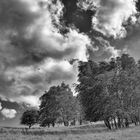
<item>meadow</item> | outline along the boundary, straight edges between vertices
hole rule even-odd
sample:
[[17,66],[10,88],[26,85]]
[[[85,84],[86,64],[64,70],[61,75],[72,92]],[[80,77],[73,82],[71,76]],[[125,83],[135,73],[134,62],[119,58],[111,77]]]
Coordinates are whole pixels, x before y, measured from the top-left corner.
[[140,140],[140,126],[131,126],[130,128],[117,130],[109,130],[103,125],[84,125],[82,126],[68,127],[64,127],[46,128],[33,128],[29,130],[27,130],[24,128],[16,128],[6,127],[0,128],[0,140]]

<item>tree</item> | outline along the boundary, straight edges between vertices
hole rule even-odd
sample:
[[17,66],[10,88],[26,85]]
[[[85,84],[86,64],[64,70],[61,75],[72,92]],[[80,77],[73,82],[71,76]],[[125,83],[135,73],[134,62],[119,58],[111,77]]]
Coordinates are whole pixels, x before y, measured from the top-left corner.
[[48,92],[46,90],[45,93],[40,97],[41,105],[40,103],[39,116],[39,122],[40,126],[45,126],[43,127],[48,126],[49,128],[50,124],[54,124],[55,123],[57,118],[59,115],[59,110],[58,105],[59,101],[57,101],[56,96],[57,92],[57,88],[54,86],[50,88]]
[[37,123],[39,115],[38,112],[38,110],[32,109],[28,110],[26,110],[22,115],[21,119],[21,123],[22,125],[26,125],[29,126],[29,129],[35,124]]
[[79,83],[76,88],[79,93],[80,101],[84,110],[86,120],[93,121],[95,122],[100,120],[104,120],[106,126],[110,129],[114,128],[113,127],[117,128],[124,127],[128,127],[130,122],[131,121],[135,123],[135,124],[139,121],[138,110],[139,112],[140,100],[139,91],[140,87],[139,80],[140,82],[139,74],[140,70],[139,69],[139,62],[137,65],[133,57],[131,57],[127,54],[124,54],[120,57],[115,58],[117,59],[111,59],[111,61],[109,62],[104,62],[104,61],[97,63],[93,61],[89,60],[88,62],[79,62],[79,70],[78,81]]
[[75,104],[76,104],[75,99],[71,90],[69,87],[69,85],[67,85],[64,83],[63,83],[59,86],[53,86],[40,97],[41,105],[40,103],[39,117],[39,122],[41,126],[45,126],[48,125],[49,127],[51,123],[54,127],[55,122],[63,123],[67,126],[69,121],[74,119],[76,115],[76,111]]
[[59,121],[59,119],[62,120],[62,123],[63,121],[65,126],[67,126],[69,123],[68,122],[73,120],[74,121],[76,117],[76,97],[74,97],[72,92],[69,86],[70,85],[67,85],[64,83],[63,82],[59,88],[59,96],[58,94],[57,98],[60,102],[59,101],[60,114],[60,118],[57,120]]

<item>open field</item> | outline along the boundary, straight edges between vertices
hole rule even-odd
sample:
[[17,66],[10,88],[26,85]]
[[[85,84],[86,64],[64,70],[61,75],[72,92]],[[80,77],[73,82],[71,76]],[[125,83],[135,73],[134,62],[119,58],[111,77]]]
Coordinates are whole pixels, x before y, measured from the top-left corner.
[[34,128],[26,132],[26,130],[22,128],[0,128],[0,140],[140,140],[140,126],[135,127],[133,126],[127,129],[116,130],[112,131],[108,130],[103,126],[97,125],[99,126],[89,125],[84,125],[86,126],[75,127],[63,128],[65,127],[57,128],[59,127],[55,128],[45,129]]

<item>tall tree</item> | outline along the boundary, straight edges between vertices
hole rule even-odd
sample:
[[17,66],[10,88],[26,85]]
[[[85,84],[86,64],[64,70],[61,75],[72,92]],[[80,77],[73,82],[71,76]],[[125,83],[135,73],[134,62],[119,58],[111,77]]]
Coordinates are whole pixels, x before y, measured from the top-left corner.
[[51,123],[60,122],[64,122],[65,125],[68,125],[68,121],[73,120],[76,116],[76,107],[75,109],[76,103],[76,98],[74,97],[72,92],[68,85],[67,85],[64,83],[63,83],[59,86],[54,86],[50,88],[48,92],[44,92],[46,93],[40,97],[41,104],[40,105],[40,124],[49,123],[47,124]]

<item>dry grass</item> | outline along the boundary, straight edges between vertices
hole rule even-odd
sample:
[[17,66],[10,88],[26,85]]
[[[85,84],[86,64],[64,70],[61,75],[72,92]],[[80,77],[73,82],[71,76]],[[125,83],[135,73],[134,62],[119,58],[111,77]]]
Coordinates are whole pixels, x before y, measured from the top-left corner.
[[85,125],[87,126],[77,127],[72,127],[66,128],[62,127],[58,128],[42,129],[36,128],[30,130],[26,132],[26,130],[22,128],[1,128],[0,131],[0,140],[140,140],[140,126],[128,128],[129,129],[124,129],[120,130],[112,131],[107,130],[105,127],[98,125],[99,126],[89,125]]

